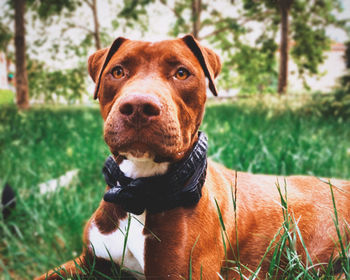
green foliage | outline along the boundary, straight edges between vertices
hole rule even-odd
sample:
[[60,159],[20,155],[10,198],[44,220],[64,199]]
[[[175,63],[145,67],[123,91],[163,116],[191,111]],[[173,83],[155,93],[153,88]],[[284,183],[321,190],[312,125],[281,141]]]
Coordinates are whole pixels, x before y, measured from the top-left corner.
[[125,33],[129,30],[137,30],[143,33],[147,31],[149,27],[149,21],[152,20],[148,15],[147,8],[150,5],[155,3],[155,0],[134,0],[130,1],[128,0],[124,0],[120,11],[117,18],[113,22],[113,27],[121,27]]
[[42,19],[44,20],[48,20],[51,16],[59,15],[63,13],[69,13],[73,12],[76,8],[82,5],[83,1],[81,0],[57,0],[53,1],[43,0],[29,0],[28,3],[29,8],[35,11],[37,16]]
[[326,36],[326,26],[340,24],[333,13],[340,10],[339,1],[328,0],[306,1],[299,0],[294,2],[291,12],[292,18],[291,24],[292,34],[292,38],[295,43],[291,51],[292,56],[298,67],[300,75],[306,74],[309,75],[318,73],[318,65],[324,61],[324,57],[323,52],[330,49],[330,39]]
[[[233,53],[225,56],[221,77],[219,83],[224,89],[228,90],[233,87],[236,88],[240,88],[240,92],[245,94],[268,93],[266,92],[273,93],[276,91],[277,77],[277,67],[274,55],[275,50],[277,49],[277,45],[271,40],[262,42],[261,46],[250,46],[236,41],[235,45],[237,46],[235,50],[229,50]],[[232,76],[232,70],[233,70],[240,75]]]
[[138,21],[142,15],[147,15],[146,6],[152,3],[154,3],[154,0],[144,0],[140,1],[136,0],[128,1],[129,0],[124,0],[124,2],[123,9],[120,11],[119,16],[132,19],[136,21]]
[[306,109],[308,112],[312,112],[328,117],[336,117],[342,119],[350,119],[350,91],[343,88],[338,88],[331,93],[327,95],[317,94],[314,95],[313,101],[310,102],[308,108]]
[[346,45],[346,49],[344,57],[346,65],[346,68],[349,69],[350,69],[350,41],[349,41],[344,45]]
[[345,75],[342,78],[341,76],[340,82],[341,86],[349,93],[350,93],[350,41],[349,41],[344,45],[346,45],[346,49],[344,57],[346,67],[347,71]]
[[315,95],[315,99],[310,105],[309,110],[313,110],[322,114],[326,116],[334,116],[345,119],[350,119],[350,42],[346,42],[346,49],[344,58],[347,69],[345,75],[340,78],[338,87],[329,95],[324,96],[322,95]]
[[4,53],[7,59],[13,59],[14,55],[13,51],[9,48],[9,47],[13,41],[14,37],[14,35],[11,29],[13,13],[10,3],[7,2],[2,4],[1,9],[2,11],[0,15],[0,51]]
[[10,42],[13,37],[13,35],[8,26],[4,23],[0,21],[0,50],[5,51],[6,51]]
[[[175,16],[175,20],[169,32],[169,35],[176,37],[181,33],[185,34],[188,33],[192,33],[192,29],[193,17],[191,17],[190,11],[192,8],[192,0],[179,0],[174,2],[173,12]],[[208,25],[212,22],[208,19],[206,19],[202,21],[207,25]],[[163,1],[164,5],[169,5],[168,1]],[[205,5],[205,9],[209,8]]]
[[[330,44],[330,40],[326,34],[326,27],[333,25],[341,28],[345,28],[345,21],[336,19],[336,13],[341,11],[341,0],[315,0],[311,1],[301,0],[292,0],[290,8],[290,37],[294,44],[291,44],[291,54],[294,61],[297,65],[299,74],[302,78],[306,75],[318,74],[318,67],[324,60],[324,51],[329,50]],[[262,33],[264,37],[274,40],[281,21],[279,6],[282,0],[274,1],[267,0],[261,1],[247,0],[243,0],[244,16],[252,21],[263,23]],[[266,60],[260,64],[269,64],[270,62]]]
[[48,70],[44,64],[33,60],[28,60],[28,76],[30,93],[32,98],[45,101],[46,102],[54,103],[63,98],[65,100],[69,103],[74,103],[77,101],[81,101],[83,95],[87,93],[86,82],[87,73],[85,65],[82,65],[77,68],[62,70]]
[[[168,6],[175,16],[175,20],[169,34],[175,37],[182,33],[194,33],[193,24],[200,18],[200,28],[198,38],[207,40],[214,46],[221,51],[224,59],[222,74],[219,78],[219,85],[226,90],[239,87],[242,93],[270,93],[276,91],[277,79],[277,68],[276,53],[278,44],[276,40],[281,21],[279,6],[279,1],[263,0],[265,1],[244,0],[240,2],[234,2],[240,14],[233,16],[227,16],[215,6],[215,2],[201,2],[201,7],[198,15],[194,14],[192,8],[193,0],[178,0],[173,3],[165,0],[159,2]],[[290,51],[297,66],[301,77],[318,73],[318,65],[324,61],[323,52],[329,48],[330,42],[325,32],[326,26],[333,25],[344,28],[346,22],[336,19],[334,12],[341,10],[340,1],[326,0],[315,0],[311,1],[299,0],[289,1],[291,5],[290,37],[295,43]],[[259,24],[260,35],[256,36],[257,28],[251,29],[246,25],[252,23]],[[257,37],[254,44],[246,43],[249,36]],[[230,6],[231,1],[227,1],[227,5]]]
[[14,92],[10,90],[0,90],[0,105],[7,104],[14,104],[14,100],[15,96],[14,97]]

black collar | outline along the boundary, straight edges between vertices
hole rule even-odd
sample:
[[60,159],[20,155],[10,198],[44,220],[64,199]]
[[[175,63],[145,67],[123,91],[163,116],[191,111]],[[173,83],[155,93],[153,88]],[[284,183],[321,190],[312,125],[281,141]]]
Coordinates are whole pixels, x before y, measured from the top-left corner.
[[112,156],[108,157],[103,168],[103,172],[107,185],[111,188],[104,194],[104,201],[111,202],[119,205],[126,211],[138,215],[142,214],[146,210],[152,213],[160,212],[183,206],[191,206],[197,204],[202,195],[201,191],[206,177],[207,159],[207,138],[203,132],[199,132],[198,140],[189,156],[183,160],[171,166],[168,172],[163,175],[133,179],[125,176]]

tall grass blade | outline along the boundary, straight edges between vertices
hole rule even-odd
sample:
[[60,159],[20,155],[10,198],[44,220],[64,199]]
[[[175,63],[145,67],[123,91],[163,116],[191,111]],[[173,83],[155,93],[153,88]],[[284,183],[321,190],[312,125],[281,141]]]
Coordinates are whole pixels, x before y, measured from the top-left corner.
[[131,215],[129,212],[128,217],[128,222],[126,231],[124,239],[123,249],[122,258],[120,266],[119,278],[117,279],[121,279],[122,275],[122,272],[124,264],[125,255],[127,247],[128,236],[130,228],[131,220]]
[[331,194],[334,211],[334,218],[333,220],[335,225],[341,251],[341,255],[340,258],[344,274],[348,280],[350,277],[350,267],[349,258],[344,247],[343,240],[343,238],[340,231],[339,226],[338,212],[337,209],[335,199],[333,188],[333,186],[329,180],[329,183]]
[[199,239],[200,235],[198,235],[195,241],[193,246],[192,246],[190,254],[189,267],[189,280],[193,280],[192,277],[192,259],[193,251]]

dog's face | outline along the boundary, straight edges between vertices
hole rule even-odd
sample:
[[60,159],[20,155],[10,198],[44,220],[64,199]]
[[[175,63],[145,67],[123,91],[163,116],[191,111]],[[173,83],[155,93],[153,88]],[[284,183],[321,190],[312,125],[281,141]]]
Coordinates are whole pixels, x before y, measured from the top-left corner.
[[180,39],[163,41],[154,43],[128,40],[123,38],[116,39],[111,48],[99,50],[89,58],[89,72],[92,78],[97,84],[95,93],[99,100],[102,116],[104,120],[104,138],[113,154],[137,157],[149,157],[158,162],[167,161],[177,161],[183,157],[197,139],[197,132],[203,117],[206,94],[206,76],[208,79],[211,90],[216,94],[213,78],[219,73],[221,65],[218,56],[210,50],[199,45],[190,35]]

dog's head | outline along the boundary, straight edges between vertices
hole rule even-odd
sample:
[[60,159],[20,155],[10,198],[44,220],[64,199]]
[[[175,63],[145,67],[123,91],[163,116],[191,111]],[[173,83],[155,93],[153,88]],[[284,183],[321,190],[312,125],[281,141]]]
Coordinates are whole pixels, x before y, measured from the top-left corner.
[[130,155],[134,157],[152,157],[156,162],[169,161],[176,161],[184,157],[197,139],[197,132],[203,117],[206,94],[206,77],[209,82],[209,87],[213,94],[218,95],[213,81],[220,71],[221,67],[219,57],[212,51],[200,45],[190,34],[183,38],[158,42],[154,43],[130,40],[120,37],[116,39],[110,48],[100,50],[91,55],[88,62],[88,67],[90,75],[96,84],[95,97],[99,99],[102,116],[104,120],[104,138],[114,155]]

